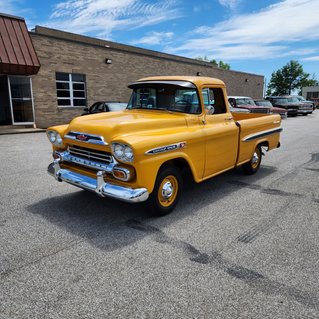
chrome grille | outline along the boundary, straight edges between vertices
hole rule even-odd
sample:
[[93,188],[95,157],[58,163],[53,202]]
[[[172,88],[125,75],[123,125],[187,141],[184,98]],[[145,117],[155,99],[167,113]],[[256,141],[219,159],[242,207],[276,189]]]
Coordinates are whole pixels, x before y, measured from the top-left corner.
[[72,145],[71,144],[68,148],[69,154],[78,157],[91,161],[96,161],[104,163],[109,164],[113,162],[113,158],[111,154],[107,152],[96,150],[94,150],[78,146]]

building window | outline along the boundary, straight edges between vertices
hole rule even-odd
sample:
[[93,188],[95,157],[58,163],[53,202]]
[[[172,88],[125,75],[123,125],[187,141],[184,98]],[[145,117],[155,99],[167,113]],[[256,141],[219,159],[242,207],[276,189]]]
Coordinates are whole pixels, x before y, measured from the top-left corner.
[[81,107],[86,106],[86,84],[85,75],[81,74],[72,74],[66,73],[56,72],[56,82],[57,98],[58,106],[77,107]]

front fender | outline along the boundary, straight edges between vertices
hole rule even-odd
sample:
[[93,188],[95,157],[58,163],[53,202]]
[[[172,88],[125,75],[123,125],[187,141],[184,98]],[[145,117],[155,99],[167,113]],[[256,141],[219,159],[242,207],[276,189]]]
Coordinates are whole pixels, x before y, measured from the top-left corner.
[[186,153],[179,151],[175,151],[170,153],[165,153],[153,155],[145,155],[144,158],[135,165],[137,180],[137,185],[143,185],[148,191],[150,193],[152,192],[154,187],[157,175],[160,169],[164,164],[178,159],[182,159],[186,161],[191,171],[195,181],[199,181],[197,178],[196,169],[190,157]]

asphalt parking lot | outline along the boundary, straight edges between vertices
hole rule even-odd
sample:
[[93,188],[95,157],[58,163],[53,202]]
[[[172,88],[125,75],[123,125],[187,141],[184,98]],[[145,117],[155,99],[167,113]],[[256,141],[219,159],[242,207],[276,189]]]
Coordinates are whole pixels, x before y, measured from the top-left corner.
[[93,194],[56,181],[45,172],[51,158],[51,146],[44,133],[8,135],[0,135],[0,209],[0,319],[29,318],[252,318],[319,318],[319,109],[313,115],[284,119],[280,149],[267,153],[258,174],[246,177],[238,168],[204,183],[187,185],[177,209],[170,215],[158,219],[150,217],[144,205],[132,205],[108,199],[102,199]]

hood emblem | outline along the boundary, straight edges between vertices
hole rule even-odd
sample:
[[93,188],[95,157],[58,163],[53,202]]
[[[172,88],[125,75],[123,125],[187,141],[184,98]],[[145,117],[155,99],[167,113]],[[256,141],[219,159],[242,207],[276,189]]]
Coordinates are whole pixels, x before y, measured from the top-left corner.
[[109,144],[105,141],[103,136],[90,134],[79,132],[69,131],[64,137],[65,139],[76,140],[86,143],[102,145],[107,145]]
[[78,134],[80,135],[76,135],[76,139],[77,139],[81,141],[87,141],[89,137],[88,136],[83,134]]

